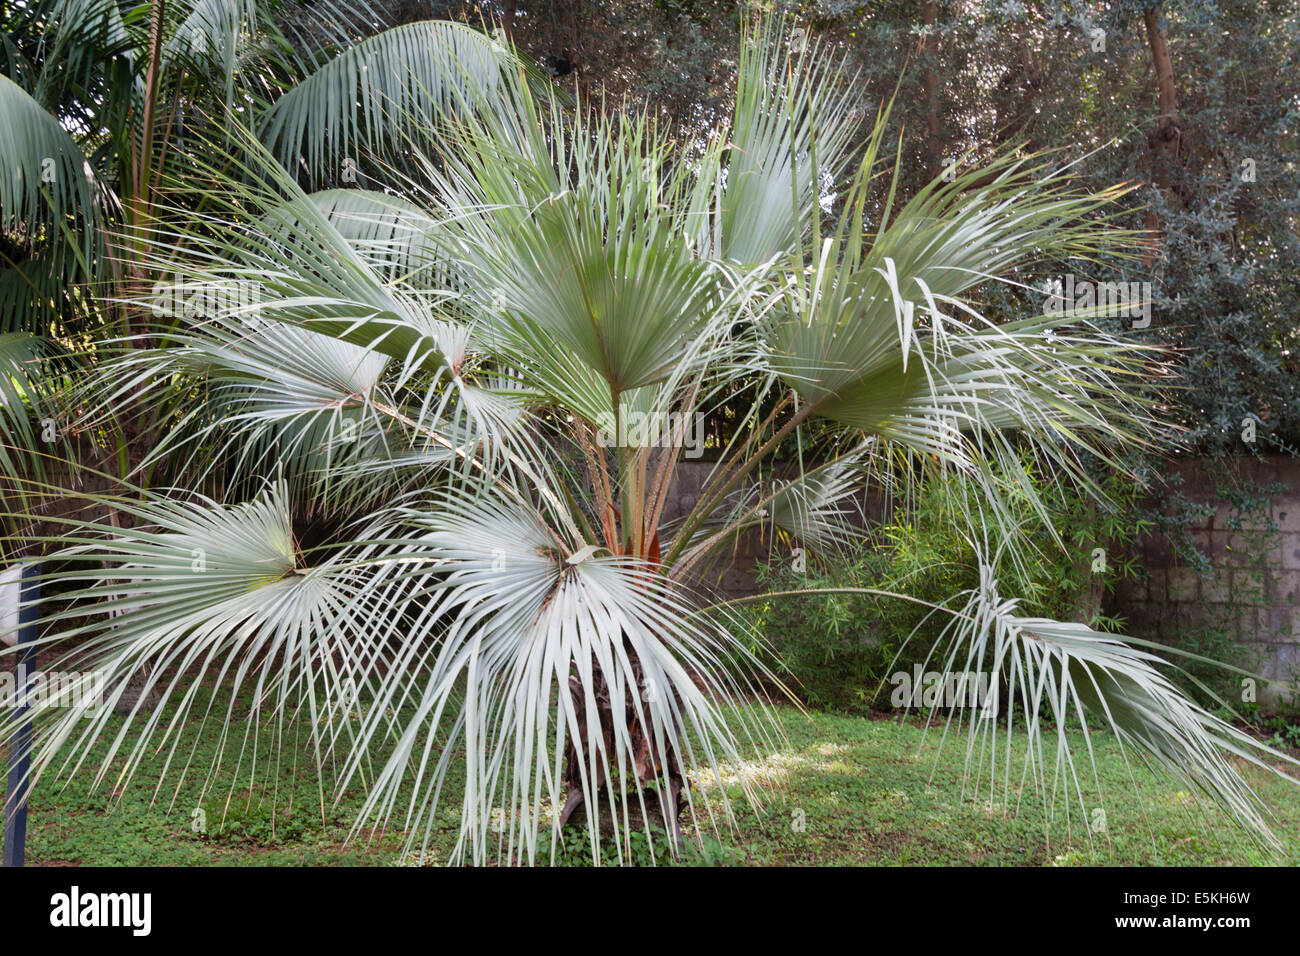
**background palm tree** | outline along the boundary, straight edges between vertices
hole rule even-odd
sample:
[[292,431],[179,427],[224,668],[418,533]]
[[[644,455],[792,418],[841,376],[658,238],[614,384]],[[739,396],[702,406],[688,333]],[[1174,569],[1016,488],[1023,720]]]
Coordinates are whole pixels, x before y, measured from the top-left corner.
[[[1035,314],[1001,324],[981,311],[981,289],[1028,274],[1036,261],[1096,255],[1130,239],[1105,221],[1114,192],[1080,193],[1046,159],[1011,157],[903,200],[878,117],[864,156],[847,151],[856,126],[834,60],[796,49],[770,23],[750,31],[741,52],[735,119],[705,144],[674,144],[637,110],[570,108],[490,39],[427,24],[413,40],[439,75],[364,81],[362,43],[248,124],[234,106],[221,130],[192,131],[186,176],[159,183],[148,232],[132,231],[135,269],[181,278],[197,305],[164,312],[96,370],[97,421],[113,419],[126,396],[149,411],[149,442],[138,469],[166,493],[129,485],[94,500],[129,517],[118,525],[72,516],[49,546],[64,607],[45,617],[46,643],[107,676],[113,699],[141,672],[168,705],[151,711],[136,704],[94,773],[128,779],[148,747],[168,747],[182,765],[185,720],[222,702],[227,731],[238,695],[251,692],[259,722],[306,725],[329,786],[368,789],[362,820],[400,821],[415,848],[428,838],[452,763],[466,768],[457,858],[534,861],[555,854],[560,828],[583,806],[594,851],[658,814],[676,832],[680,804],[696,813],[689,775],[738,762],[744,746],[768,732],[761,703],[735,712],[759,667],[703,584],[702,568],[746,532],[778,526],[808,546],[829,548],[854,534],[851,503],[896,461],[949,472],[978,486],[985,509],[967,517],[972,536],[1009,518],[1001,499],[1034,459],[1091,493],[1082,455],[1117,464],[1126,445],[1162,440],[1143,382],[1159,372],[1157,355],[1093,328],[1086,313]],[[1023,618],[997,587],[998,561],[1033,554],[988,555],[981,587],[949,604],[945,664],[999,674],[1003,705],[993,720],[970,720],[967,755],[1007,788],[1014,763],[1047,794],[1077,774],[1066,735],[1044,757],[1045,722],[1094,721],[1267,834],[1256,799],[1227,758],[1286,760],[1183,698],[1156,668],[1158,658],[1080,625]],[[749,397],[694,507],[671,522],[664,511],[689,422]],[[45,717],[35,762],[43,772],[72,754],[71,770],[112,726],[109,714],[84,708]],[[366,130],[373,190],[305,192],[299,172],[324,169]],[[350,128],[316,78],[344,73],[343,90],[364,90]],[[130,288],[122,299],[143,317],[158,301]],[[1008,750],[1019,722],[1030,731],[1023,753]],[[495,58],[491,84],[479,82],[485,49]],[[793,442],[796,468],[776,463]]]
[[421,22],[384,30],[384,17],[366,4],[313,4],[251,0],[33,0],[0,8],[6,42],[0,47],[0,123],[15,134],[0,141],[0,161],[9,172],[0,183],[0,364],[28,380],[21,400],[0,403],[6,438],[0,464],[11,477],[42,477],[52,429],[28,429],[31,417],[52,421],[65,465],[70,459],[126,478],[149,452],[149,412],[134,401],[122,401],[111,427],[85,432],[67,417],[69,402],[54,399],[68,385],[55,371],[32,371],[51,355],[88,357],[85,342],[121,340],[132,348],[149,339],[139,334],[158,323],[159,310],[142,311],[141,294],[169,277],[148,271],[146,249],[157,241],[158,199],[165,189],[175,212],[197,213],[203,194],[169,187],[192,177],[206,149],[228,149],[222,139],[205,135],[230,123],[255,132],[295,174],[315,183],[353,181],[410,135],[406,116],[427,116],[445,106],[449,89],[461,84],[488,89],[508,53],[484,34],[452,23]]

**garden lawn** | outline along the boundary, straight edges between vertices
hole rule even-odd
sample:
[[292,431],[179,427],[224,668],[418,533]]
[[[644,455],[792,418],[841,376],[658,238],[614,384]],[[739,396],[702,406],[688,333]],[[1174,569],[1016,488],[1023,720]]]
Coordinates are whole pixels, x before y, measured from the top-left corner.
[[[720,829],[691,860],[751,865],[1148,865],[1300,864],[1300,788],[1252,768],[1247,777],[1277,814],[1273,827],[1284,848],[1274,855],[1254,843],[1222,814],[1178,785],[1126,764],[1114,737],[1094,734],[1100,790],[1093,784],[1081,733],[1074,733],[1084,801],[1059,795],[1052,811],[1027,787],[1018,811],[1014,813],[1021,764],[1014,764],[1012,806],[962,784],[965,738],[951,739],[939,751],[939,731],[898,720],[800,712],[792,707],[777,707],[787,740],[755,750],[746,768],[762,789],[762,805],[756,811],[744,804],[734,770],[724,768],[721,784],[710,772],[696,777],[694,793],[701,820],[707,805],[719,810],[724,789],[737,809],[737,830]],[[148,760],[119,802],[111,803],[107,786],[91,791],[88,772],[61,789],[41,780],[30,804],[28,865],[393,865],[402,862],[403,833],[393,829],[346,840],[362,795],[357,787],[336,805],[322,801],[305,742],[286,741],[277,772],[267,781],[264,766],[250,787],[247,773],[224,772],[219,786],[200,799],[203,778],[218,746],[217,728],[192,730],[198,740],[190,772],[177,792],[174,780],[153,799],[161,757]],[[443,862],[455,841],[460,800],[452,791],[444,795],[427,862]]]

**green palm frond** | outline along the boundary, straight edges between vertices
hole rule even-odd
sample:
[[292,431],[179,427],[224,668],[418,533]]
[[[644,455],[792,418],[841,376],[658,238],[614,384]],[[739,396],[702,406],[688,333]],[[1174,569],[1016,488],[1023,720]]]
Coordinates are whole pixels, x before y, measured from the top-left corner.
[[[137,53],[137,39],[131,32],[148,12],[138,8],[124,13],[116,0],[33,0],[20,4],[8,4],[1,13],[7,37],[0,72],[22,85],[51,113],[60,114],[65,110],[95,109],[105,115],[120,115],[119,107],[140,88],[133,66]],[[105,102],[103,95],[107,94],[117,102]]]
[[443,21],[423,21],[396,27],[350,47],[278,99],[263,121],[263,138],[288,169],[297,169],[301,162],[313,177],[331,180],[341,177],[345,161],[357,165],[370,156],[384,157],[453,112],[463,112],[491,104],[502,83],[503,72],[519,66],[510,51],[489,36],[458,23]]
[[9,131],[0,144],[0,162],[8,172],[0,178],[0,226],[6,250],[0,258],[0,266],[7,267],[5,283],[16,289],[26,286],[29,292],[14,301],[29,304],[30,310],[6,301],[6,327],[12,330],[22,325],[35,332],[35,314],[47,318],[49,303],[43,293],[88,274],[92,260],[98,257],[99,234],[95,226],[98,221],[99,193],[86,157],[56,117],[47,112],[30,94],[5,76],[0,76],[0,126]]
[[[1030,167],[1009,157],[994,161],[990,184],[938,184],[910,203],[871,236],[857,211],[846,211],[839,232],[821,245],[814,264],[780,294],[790,305],[767,311],[762,330],[771,368],[799,395],[808,414],[833,420],[918,455],[930,456],[983,484],[991,512],[1006,513],[987,467],[993,462],[1003,474],[1019,474],[1024,443],[1086,488],[1091,481],[1077,464],[1080,451],[1116,463],[1115,449],[1162,440],[1150,396],[1160,370],[1158,350],[1097,329],[1083,313],[1044,315],[999,322],[979,310],[978,286],[997,283],[1018,284],[1012,276],[1025,273],[1049,256],[1091,255],[1105,242],[1120,248],[1129,237],[1095,216],[1114,195],[1072,192],[1048,167]],[[865,162],[854,189],[865,191],[869,164]]]
[[695,369],[706,363],[709,354],[689,348],[693,343],[716,340],[715,324],[744,290],[723,265],[698,257],[683,229],[682,212],[691,174],[668,160],[665,141],[643,121],[586,120],[568,116],[553,98],[537,105],[534,125],[521,135],[513,125],[488,123],[461,131],[435,190],[443,207],[441,233],[450,257],[462,265],[488,330],[484,342],[562,406],[593,423],[618,412],[618,395],[683,376],[683,359],[690,355]]
[[264,472],[288,480],[295,504],[314,500],[323,510],[346,512],[355,504],[380,501],[404,487],[409,476],[454,463],[477,468],[510,444],[525,397],[513,381],[460,374],[473,360],[474,330],[451,321],[447,303],[457,295],[434,280],[451,277],[444,267],[428,271],[435,222],[412,203],[379,194],[343,190],[307,196],[249,140],[248,169],[208,197],[215,213],[201,222],[202,244],[186,231],[158,230],[147,248],[156,272],[172,279],[159,283],[147,303],[157,320],[155,326],[122,344],[136,344],[104,364],[97,388],[101,407],[111,410],[122,395],[148,396],[159,410],[154,425],[163,430],[143,468],[160,465],[179,480],[204,480],[223,471],[242,482]]
[[[58,351],[50,342],[22,332],[0,333],[0,477],[22,481],[43,477],[45,460],[54,458],[65,439],[65,422],[61,419],[56,399],[61,372],[53,359]],[[6,481],[6,493],[21,492],[22,486],[10,487]]]
[[[368,221],[379,223],[402,208],[403,203],[361,198],[340,199],[327,192],[317,201],[310,198],[246,131],[235,140],[246,150],[234,172],[210,166],[203,170],[218,186],[202,193],[211,210],[203,227],[215,234],[198,242],[190,224],[174,229],[158,227],[156,236],[142,248],[142,258],[154,272],[196,289],[210,288],[213,300],[226,308],[201,313],[226,318],[257,314],[266,319],[300,325],[401,360],[408,369],[443,365],[442,348],[456,339],[440,316],[440,303],[454,293],[387,281],[375,248],[364,239]],[[419,229],[404,232],[410,244],[407,261],[422,260]],[[185,224],[192,214],[183,207],[159,206],[159,214]],[[220,293],[232,284],[252,291],[255,303]]]
[[179,82],[183,73],[198,74],[208,77],[221,94],[228,107],[234,104],[236,87],[241,85],[241,71],[261,39],[264,15],[257,0],[186,0],[168,8],[170,27],[162,46],[159,70],[167,82]]
[[[819,206],[834,189],[850,158],[849,147],[861,118],[855,109],[852,76],[845,76],[841,61],[769,23],[754,29],[743,39],[737,75],[737,88],[733,124],[724,148],[708,151],[701,162],[691,215],[702,247],[717,258],[752,264],[793,252],[815,220]],[[712,218],[717,222],[711,229],[706,223]]]
[[387,193],[358,189],[339,189],[311,193],[309,198],[328,218],[331,223],[353,246],[361,257],[387,281],[406,287],[429,290],[454,288],[458,278],[448,270],[445,256],[441,254],[436,233],[438,224],[432,215],[413,202]]

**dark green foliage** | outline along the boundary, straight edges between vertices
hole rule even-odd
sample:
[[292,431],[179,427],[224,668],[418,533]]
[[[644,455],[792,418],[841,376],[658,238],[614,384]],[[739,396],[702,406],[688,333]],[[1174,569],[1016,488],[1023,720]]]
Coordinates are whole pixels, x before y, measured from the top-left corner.
[[[863,594],[842,593],[770,597],[756,612],[755,628],[768,643],[781,677],[810,706],[836,710],[863,710],[876,702],[887,705],[888,684],[877,698],[879,686],[893,669],[910,670],[913,663],[922,661],[938,629],[932,626],[903,648],[908,635],[924,622],[929,609],[921,605]],[[919,560],[928,563],[938,549],[908,550],[904,548],[878,550],[867,544],[829,563],[814,561],[806,571],[795,570],[792,560],[777,559],[759,569],[759,586],[774,590],[882,587],[890,583],[890,572]],[[907,591],[922,600],[944,599],[960,590],[969,575],[956,565],[940,564],[910,578]]]
[[245,844],[264,847],[282,846],[307,842],[319,836],[323,826],[319,808],[306,805],[300,800],[286,800],[283,795],[257,794],[247,790],[233,795],[221,794],[210,795],[201,805],[203,826],[195,831],[200,840],[229,845]]

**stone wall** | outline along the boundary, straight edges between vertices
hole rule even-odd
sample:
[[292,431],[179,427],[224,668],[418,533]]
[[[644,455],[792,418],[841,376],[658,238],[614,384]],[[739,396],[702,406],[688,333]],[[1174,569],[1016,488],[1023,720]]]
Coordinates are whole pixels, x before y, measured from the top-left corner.
[[[749,534],[742,537],[734,549],[705,570],[704,579],[707,585],[718,592],[719,596],[731,598],[755,594],[759,589],[754,578],[754,569],[758,561],[767,560],[770,554],[770,545],[757,534]],[[704,460],[683,460],[678,464],[663,515],[663,521],[670,521],[684,517],[696,500],[716,463]]]
[[1139,542],[1138,554],[1143,576],[1121,583],[1111,603],[1113,610],[1125,616],[1130,634],[1180,646],[1234,642],[1245,648],[1243,666],[1272,679],[1293,684],[1300,678],[1300,462],[1285,456],[1239,459],[1228,466],[1247,486],[1285,486],[1285,490],[1275,489],[1258,512],[1223,499],[1206,462],[1196,459],[1177,460],[1169,471],[1182,476],[1181,494],[1190,502],[1204,505],[1205,515],[1189,524],[1190,540],[1209,560],[1200,570],[1179,555],[1167,535],[1151,534]]

